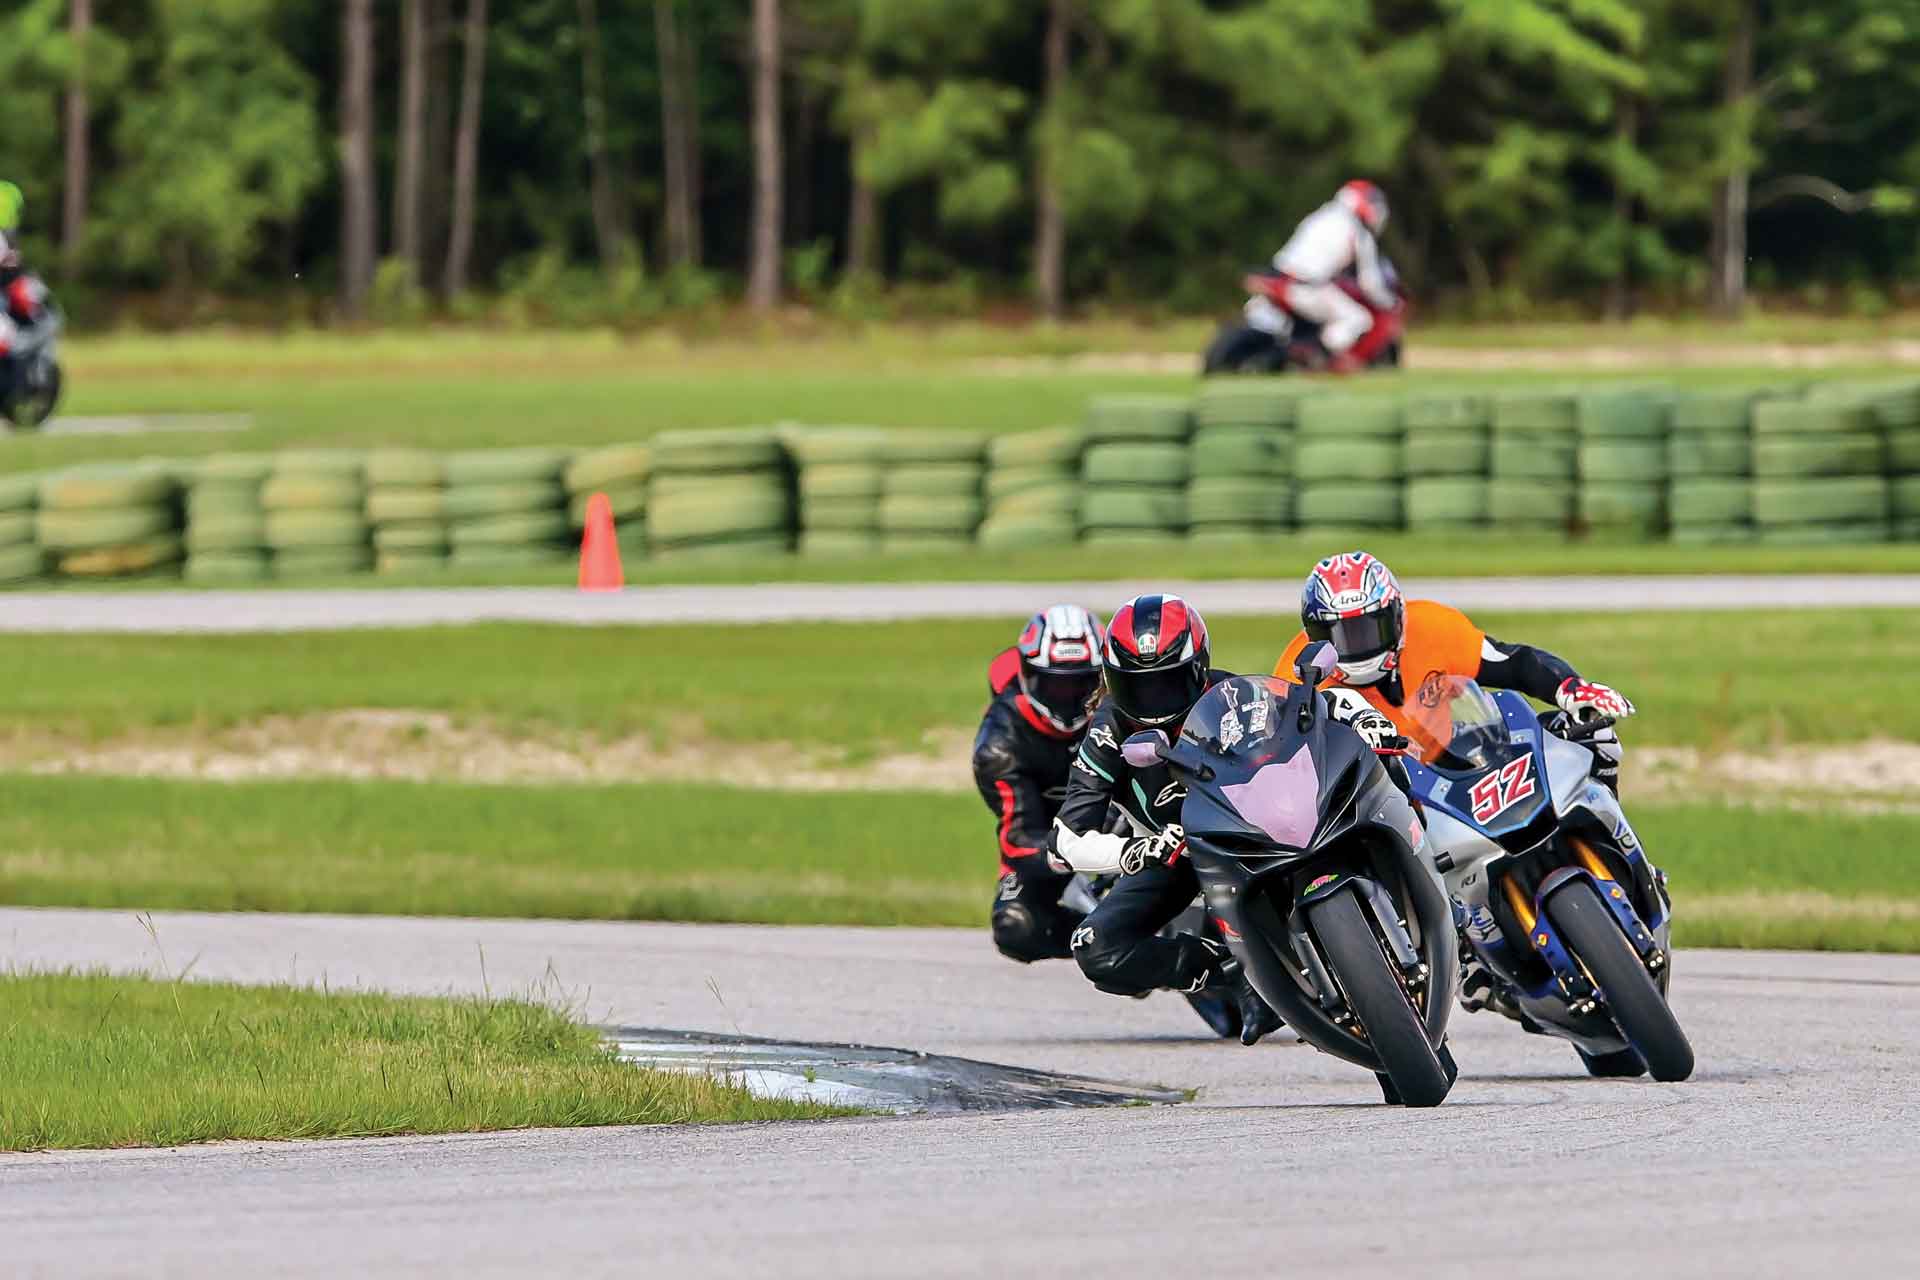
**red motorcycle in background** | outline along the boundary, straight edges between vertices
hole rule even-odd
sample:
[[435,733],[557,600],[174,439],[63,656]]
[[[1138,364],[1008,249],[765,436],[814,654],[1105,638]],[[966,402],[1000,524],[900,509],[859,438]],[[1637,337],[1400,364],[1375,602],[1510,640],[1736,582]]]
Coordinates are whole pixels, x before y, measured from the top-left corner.
[[[1328,371],[1333,361],[1320,338],[1320,325],[1292,314],[1281,302],[1287,277],[1267,266],[1249,271],[1242,281],[1250,296],[1240,321],[1223,326],[1204,353],[1202,375]],[[1335,281],[1339,288],[1368,310],[1376,327],[1386,326],[1384,339],[1362,366],[1369,369],[1398,367],[1401,363],[1407,306],[1393,264],[1383,261],[1382,268],[1397,300],[1391,309],[1381,309],[1368,299],[1351,276]]]

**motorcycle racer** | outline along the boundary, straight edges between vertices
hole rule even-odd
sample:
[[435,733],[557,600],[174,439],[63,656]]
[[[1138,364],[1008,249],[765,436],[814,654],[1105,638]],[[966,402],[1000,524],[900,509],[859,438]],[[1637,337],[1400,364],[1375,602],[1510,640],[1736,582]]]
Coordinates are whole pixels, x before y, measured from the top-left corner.
[[[1612,724],[1635,713],[1632,702],[1612,688],[1583,678],[1564,659],[1537,647],[1497,640],[1480,631],[1462,612],[1435,601],[1406,599],[1389,567],[1363,550],[1322,559],[1307,576],[1302,595],[1302,628],[1275,664],[1275,676],[1291,681],[1299,653],[1313,640],[1331,641],[1339,658],[1337,669],[1323,687],[1347,690],[1393,722],[1400,734],[1417,741],[1427,732],[1409,709],[1409,699],[1438,696],[1446,676],[1468,677],[1489,688],[1514,690],[1559,709],[1542,722],[1548,731],[1591,748],[1594,754],[1593,777],[1617,795],[1621,745]],[[1469,1010],[1485,1007],[1495,999],[1491,976],[1470,963],[1462,985],[1462,1002]]]
[[1390,326],[1376,324],[1373,315],[1335,282],[1351,272],[1362,294],[1383,312],[1398,305],[1398,293],[1383,268],[1377,238],[1387,223],[1389,211],[1385,193],[1372,182],[1353,180],[1343,185],[1332,199],[1303,220],[1271,261],[1283,278],[1269,292],[1281,308],[1320,325],[1320,337],[1336,372],[1362,368],[1391,337]]
[[[1192,904],[1200,888],[1185,850],[1178,816],[1185,791],[1162,765],[1135,771],[1120,750],[1128,735],[1155,726],[1176,734],[1188,711],[1208,688],[1231,674],[1210,668],[1207,628],[1197,611],[1176,595],[1144,595],[1122,604],[1106,630],[1104,664],[1108,694],[1095,712],[1073,762],[1068,791],[1048,839],[1048,853],[1059,868],[1120,878],[1071,936],[1071,952],[1085,974],[1101,991],[1133,997],[1168,988],[1191,996],[1216,991],[1233,1006],[1233,1017],[1213,1025],[1222,1035],[1236,1031],[1248,1045],[1279,1026],[1279,1020],[1253,990],[1223,943],[1188,933],[1163,936],[1161,931]],[[1110,804],[1124,813],[1128,834],[1109,833],[1106,820]]]
[[1039,612],[1026,623],[1016,643],[999,654],[989,667],[990,700],[976,736],[971,760],[976,784],[996,822],[1001,874],[991,914],[992,936],[1000,953],[1022,963],[1069,956],[1069,939],[1083,914],[1060,901],[1073,882],[1072,874],[1049,867],[1043,852],[1050,824],[1066,793],[1069,771],[1100,687],[1104,633],[1091,612],[1077,605],[1059,604]]

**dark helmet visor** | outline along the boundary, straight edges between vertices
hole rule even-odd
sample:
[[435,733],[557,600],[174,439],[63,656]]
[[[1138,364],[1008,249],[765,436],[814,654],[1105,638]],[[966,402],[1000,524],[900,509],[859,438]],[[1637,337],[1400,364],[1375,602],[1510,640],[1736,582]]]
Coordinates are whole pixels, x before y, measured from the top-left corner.
[[1310,640],[1329,641],[1342,661],[1353,662],[1363,661],[1395,649],[1401,640],[1401,610],[1386,609],[1356,617],[1327,621],[1307,618],[1303,626]]
[[1162,724],[1185,716],[1205,690],[1205,671],[1198,663],[1186,662],[1176,667],[1143,672],[1112,669],[1107,674],[1108,685],[1118,709],[1135,723],[1146,725]]
[[1090,706],[1101,685],[1101,671],[1096,668],[1067,671],[1052,671],[1034,668],[1023,672],[1022,686],[1029,699],[1048,717],[1064,727],[1076,726],[1087,718]]

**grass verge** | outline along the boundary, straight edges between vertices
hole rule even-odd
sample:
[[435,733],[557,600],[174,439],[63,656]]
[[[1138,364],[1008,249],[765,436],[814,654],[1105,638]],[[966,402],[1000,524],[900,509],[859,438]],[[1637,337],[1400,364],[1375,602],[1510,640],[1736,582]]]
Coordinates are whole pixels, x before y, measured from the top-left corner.
[[[1472,536],[1338,531],[1325,534],[1282,533],[1241,547],[1225,549],[1168,537],[1124,549],[1069,546],[1043,551],[991,554],[972,549],[955,555],[858,557],[814,559],[789,554],[701,563],[635,557],[624,565],[629,586],[780,583],[1173,580],[1184,582],[1275,577],[1277,598],[1293,595],[1293,580],[1326,554],[1362,545],[1411,579],[1451,576],[1555,577],[1571,573],[1646,576],[1686,574],[1895,573],[1920,572],[1920,542],[1849,544],[1843,562],[1836,563],[1831,546],[1677,546],[1665,543],[1527,535]],[[279,579],[234,588],[252,590],[507,586],[573,587],[578,567],[569,559],[551,565],[499,570],[444,567],[425,572]],[[203,589],[176,576],[21,583],[17,589],[138,592]]]
[[[1088,396],[1107,392],[1192,390],[1193,374],[1027,368],[1021,359],[1120,350],[1187,352],[1195,365],[1213,326],[1201,320],[1156,330],[1125,325],[1007,330],[983,326],[878,326],[862,334],[767,332],[732,341],[687,342],[667,332],[626,339],[610,334],[375,333],[257,335],[211,332],[196,335],[79,337],[66,347],[70,415],[249,413],[257,425],[247,433],[194,432],[156,436],[11,437],[0,451],[0,471],[90,459],[300,445],[410,444],[453,448],[557,441],[582,445],[639,438],[665,428],[798,421],[1014,430],[1079,420]],[[1665,379],[1679,384],[1780,380],[1768,349],[1756,345],[1749,367],[1662,370],[1658,337],[1646,331],[1527,326],[1529,344],[1591,345],[1600,333],[1641,334],[1648,360],[1611,372],[1579,373],[1581,381]],[[1343,386],[1434,388],[1565,381],[1558,371],[1381,374]],[[1516,330],[1464,330],[1420,340],[1507,343]],[[1006,356],[1016,357],[1015,368],[979,366]]]
[[[132,779],[0,777],[0,902],[25,905],[890,925],[984,925],[996,860],[990,815],[974,796],[909,792],[794,794],[696,786],[516,787],[394,783],[293,782],[234,785]],[[1681,943],[1920,951],[1920,868],[1909,852],[1920,840],[1920,815],[1835,814],[1697,804],[1636,805],[1635,825],[1674,885]]]
[[[0,635],[0,736],[67,734],[94,740],[153,729],[231,726],[265,717],[361,708],[417,709],[488,718],[511,729],[703,739],[722,744],[786,743],[864,753],[917,748],[930,729],[971,730],[983,705],[987,659],[1014,638],[1020,620],[629,628],[499,625],[417,630],[245,636]],[[1909,611],[1485,615],[1477,620],[1494,636],[1541,645],[1632,695],[1641,713],[1622,730],[1630,745],[1757,746],[1884,737],[1920,738],[1920,630]],[[1273,617],[1210,617],[1215,661],[1228,669],[1266,672],[1295,629],[1291,586],[1276,584]]]
[[841,1112],[811,1104],[760,1099],[709,1078],[643,1070],[616,1062],[594,1032],[553,1010],[524,1000],[343,995],[289,987],[252,987],[83,973],[0,974],[0,1150],[158,1146],[224,1139],[278,1139],[470,1132],[537,1127],[721,1122],[812,1118]]

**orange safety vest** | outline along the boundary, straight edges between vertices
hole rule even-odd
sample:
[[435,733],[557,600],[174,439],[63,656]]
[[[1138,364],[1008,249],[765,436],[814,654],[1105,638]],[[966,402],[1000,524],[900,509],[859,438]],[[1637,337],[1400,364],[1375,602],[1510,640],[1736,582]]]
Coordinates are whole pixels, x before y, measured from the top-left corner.
[[[1352,686],[1371,705],[1390,718],[1402,734],[1418,743],[1431,736],[1415,717],[1422,686],[1452,676],[1476,679],[1481,665],[1484,634],[1459,610],[1435,601],[1410,599],[1406,604],[1404,638],[1398,668],[1405,702],[1397,707],[1383,697],[1377,684]],[[1292,682],[1297,659],[1309,642],[1304,629],[1292,640],[1276,664],[1274,676]],[[1344,675],[1337,670],[1320,687],[1345,686]]]

